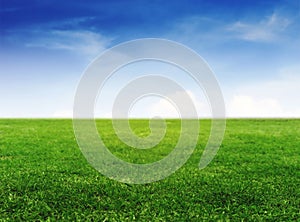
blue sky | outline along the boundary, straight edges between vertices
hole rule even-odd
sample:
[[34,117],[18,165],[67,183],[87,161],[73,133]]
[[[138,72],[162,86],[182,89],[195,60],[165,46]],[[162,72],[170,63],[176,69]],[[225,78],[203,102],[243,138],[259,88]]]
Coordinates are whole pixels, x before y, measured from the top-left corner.
[[[127,1],[17,1],[1,0],[0,5],[0,117],[71,117],[74,93],[81,76],[87,65],[103,50],[122,42],[139,38],[147,38],[151,37],[168,39],[182,43],[198,52],[209,64],[215,73],[224,94],[228,117],[300,117],[300,61],[300,0],[258,1]],[[189,85],[189,81],[183,80],[187,89],[199,104],[199,111],[206,110],[202,96]],[[96,107],[102,111],[98,115],[109,115],[109,108],[103,107],[103,103]],[[153,101],[152,110],[157,108],[163,101]],[[167,104],[161,112],[170,113]],[[136,106],[134,116],[142,111]],[[141,102],[140,107],[147,106]]]

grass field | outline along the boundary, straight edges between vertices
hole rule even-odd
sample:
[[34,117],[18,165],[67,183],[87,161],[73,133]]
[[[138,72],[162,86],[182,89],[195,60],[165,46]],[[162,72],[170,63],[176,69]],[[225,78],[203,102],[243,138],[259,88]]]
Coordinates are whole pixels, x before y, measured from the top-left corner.
[[[199,171],[198,164],[209,134],[210,120],[200,120],[201,132],[197,148],[187,163],[174,174],[164,180],[144,185],[129,185],[106,178],[92,168],[81,153],[74,136],[71,120],[11,120],[1,119],[0,124],[0,221],[11,220],[15,221],[34,220],[103,221],[201,221],[205,220],[212,221],[295,221],[300,220],[300,120],[228,120],[226,132],[223,143],[217,155],[207,168]],[[180,121],[168,120],[168,130],[165,138],[160,145],[150,150],[136,150],[126,146],[119,141],[114,133],[109,120],[99,120],[97,123],[100,133],[111,152],[129,162],[144,163],[158,160],[170,152],[179,135]],[[145,135],[149,132],[146,120],[133,120],[132,125],[137,134]]]

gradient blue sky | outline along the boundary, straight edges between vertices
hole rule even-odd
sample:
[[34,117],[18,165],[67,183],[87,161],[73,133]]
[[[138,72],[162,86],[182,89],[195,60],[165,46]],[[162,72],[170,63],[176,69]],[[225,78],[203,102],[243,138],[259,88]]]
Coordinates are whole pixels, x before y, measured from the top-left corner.
[[[90,62],[103,50],[127,40],[153,37],[170,39],[184,44],[198,52],[209,64],[214,71],[224,93],[228,117],[300,117],[300,0],[258,1],[249,0],[237,1],[124,1],[29,1],[0,0],[0,117],[66,117],[71,116],[74,94],[82,73]],[[202,103],[200,96],[187,86],[197,102]],[[99,115],[105,115],[110,111],[106,110]],[[140,113],[137,107],[136,114]],[[167,107],[165,112],[169,112]]]

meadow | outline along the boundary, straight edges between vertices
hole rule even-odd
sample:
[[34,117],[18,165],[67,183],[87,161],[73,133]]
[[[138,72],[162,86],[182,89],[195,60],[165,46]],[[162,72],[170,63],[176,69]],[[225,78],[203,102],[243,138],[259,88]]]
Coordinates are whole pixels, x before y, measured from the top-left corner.
[[[224,140],[219,151],[211,163],[204,170],[199,170],[198,165],[209,134],[210,120],[200,120],[200,133],[198,145],[191,157],[185,165],[169,177],[153,183],[138,185],[121,183],[107,178],[91,167],[82,154],[77,144],[72,127],[72,120],[36,119],[0,119],[0,221],[26,221],[30,220],[53,221],[143,221],[300,221],[300,119],[228,119]],[[168,128],[165,139],[157,146],[149,150],[137,150],[124,145],[116,136],[109,120],[96,120],[101,137],[112,153],[128,162],[143,163],[155,161],[162,158],[169,153],[176,142],[180,131],[180,120],[167,120]],[[149,132],[147,120],[132,120],[131,124],[137,135],[146,136]]]

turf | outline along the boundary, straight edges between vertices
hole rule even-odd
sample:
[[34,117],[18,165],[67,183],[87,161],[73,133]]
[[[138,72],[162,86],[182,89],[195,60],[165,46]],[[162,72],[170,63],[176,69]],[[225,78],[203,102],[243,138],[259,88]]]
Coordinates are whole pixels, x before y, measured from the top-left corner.
[[[246,120],[228,120],[226,132],[223,143],[216,157],[206,169],[198,170],[198,163],[209,134],[210,120],[200,120],[201,131],[197,148],[185,165],[169,177],[157,182],[141,185],[129,185],[109,179],[94,170],[85,159],[77,145],[73,132],[71,120],[25,120],[1,119],[0,124],[0,221],[46,220],[51,221],[63,220],[70,221],[201,221],[300,221],[300,119],[269,120]],[[98,120],[97,124],[100,134],[112,153],[129,162],[144,163],[161,159],[170,152],[179,135],[180,125],[179,120],[167,120],[168,130],[163,142],[151,150],[135,150],[123,144],[116,136],[109,120]],[[132,128],[143,137],[149,133],[148,120],[132,120]]]

